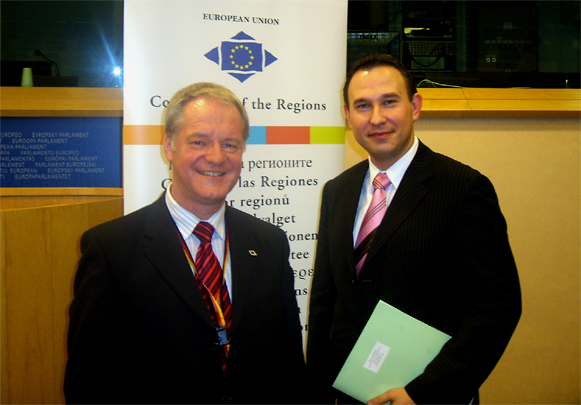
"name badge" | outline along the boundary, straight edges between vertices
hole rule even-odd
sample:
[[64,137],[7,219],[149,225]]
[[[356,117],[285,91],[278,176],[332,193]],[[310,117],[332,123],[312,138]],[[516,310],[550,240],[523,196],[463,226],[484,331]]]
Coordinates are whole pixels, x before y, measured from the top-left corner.
[[226,345],[230,343],[228,339],[227,331],[226,328],[220,327],[222,328],[216,328],[219,340],[219,345]]

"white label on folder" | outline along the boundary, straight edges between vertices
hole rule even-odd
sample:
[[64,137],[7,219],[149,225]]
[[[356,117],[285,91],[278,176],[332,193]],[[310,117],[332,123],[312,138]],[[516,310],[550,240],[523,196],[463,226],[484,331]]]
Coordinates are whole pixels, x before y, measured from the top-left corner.
[[368,369],[373,372],[377,373],[381,367],[391,348],[377,341],[367,360],[364,365],[364,368]]

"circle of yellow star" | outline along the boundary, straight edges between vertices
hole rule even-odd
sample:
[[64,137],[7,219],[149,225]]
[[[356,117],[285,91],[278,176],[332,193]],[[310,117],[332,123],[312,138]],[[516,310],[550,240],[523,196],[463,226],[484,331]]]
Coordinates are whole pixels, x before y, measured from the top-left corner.
[[[253,65],[252,61],[255,57],[251,54],[253,53],[249,46],[245,45],[246,46],[240,45],[236,45],[235,47],[231,49],[231,55],[229,55],[229,58],[232,59],[231,64],[235,67],[233,68],[241,70],[248,69]],[[233,60],[234,58],[234,54],[238,51],[246,51],[246,55],[249,60],[247,63],[243,64],[238,64]]]

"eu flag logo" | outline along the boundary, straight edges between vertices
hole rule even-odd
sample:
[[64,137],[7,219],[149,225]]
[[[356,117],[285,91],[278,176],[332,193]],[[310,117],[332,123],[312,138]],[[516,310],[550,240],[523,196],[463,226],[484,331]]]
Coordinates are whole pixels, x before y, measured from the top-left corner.
[[243,72],[258,72],[262,71],[262,44],[247,42],[241,42],[239,43],[226,41],[221,44],[221,53],[223,56],[221,69],[227,71],[231,70]]
[[230,40],[222,42],[220,46],[213,49],[206,54],[205,57],[220,66],[221,70],[229,74],[242,82],[258,72],[262,72],[264,68],[273,63],[277,58],[269,52],[264,49],[262,44],[257,42],[251,37],[243,32],[240,32]]

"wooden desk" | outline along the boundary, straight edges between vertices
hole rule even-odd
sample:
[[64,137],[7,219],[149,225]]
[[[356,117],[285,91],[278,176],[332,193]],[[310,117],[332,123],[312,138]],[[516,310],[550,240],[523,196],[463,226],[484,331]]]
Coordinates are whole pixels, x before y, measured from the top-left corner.
[[581,90],[577,89],[481,89],[475,88],[441,89],[421,88],[417,89],[424,99],[421,116],[426,117],[534,117],[542,118],[555,117],[581,117]]
[[57,87],[53,88],[47,87],[0,87],[0,117],[57,117],[61,116],[72,117],[80,116],[89,117],[123,117],[123,90],[119,88],[71,88]]
[[[72,300],[73,280],[80,254],[79,244],[82,233],[91,227],[123,215],[123,190],[119,188],[0,188],[1,304],[1,403],[22,404],[42,403],[53,404],[64,403],[63,385],[66,360],[66,335],[68,328],[68,308]],[[1,87],[0,92],[0,117],[123,117],[123,89],[39,88]]]
[[[469,88],[446,89],[420,88],[419,92],[424,98],[422,115],[428,117],[471,117],[579,117],[581,112],[581,89],[491,89]],[[123,116],[123,90],[116,88],[39,88],[1,87],[0,92],[0,116]]]

